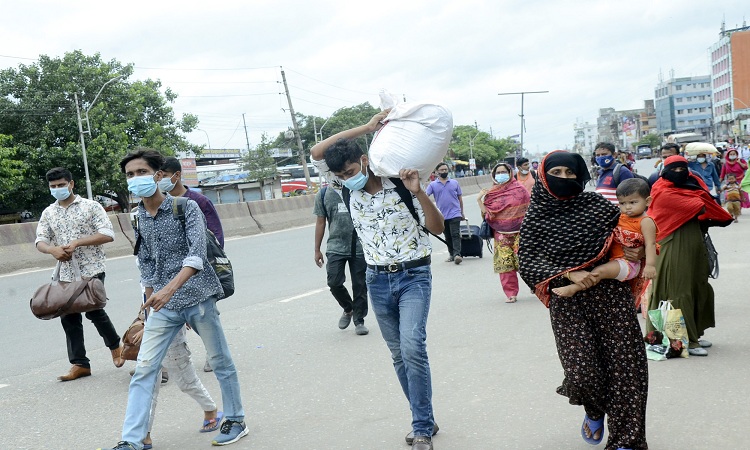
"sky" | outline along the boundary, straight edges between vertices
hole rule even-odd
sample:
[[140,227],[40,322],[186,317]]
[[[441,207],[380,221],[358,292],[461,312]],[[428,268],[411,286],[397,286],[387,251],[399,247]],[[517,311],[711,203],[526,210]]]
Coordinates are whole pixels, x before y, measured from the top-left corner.
[[455,125],[473,125],[500,138],[521,133],[521,95],[497,95],[503,92],[550,91],[524,96],[525,148],[532,153],[572,147],[576,120],[595,123],[600,108],[636,109],[653,96],[655,85],[662,79],[709,74],[708,48],[718,40],[722,20],[730,30],[750,19],[750,3],[745,0],[672,0],[616,2],[601,0],[463,0],[382,0],[376,3],[347,0],[287,1],[283,0],[145,1],[113,2],[37,0],[3,1],[3,25],[0,29],[0,69],[31,64],[41,55],[61,57],[67,52],[76,50],[135,65],[133,79],[157,79],[180,95],[173,105],[176,114],[191,113],[199,116],[199,129],[187,135],[191,142],[213,148],[246,148],[244,113],[250,147],[257,145],[263,132],[272,137],[292,126],[280,70],[285,72],[295,112],[327,118],[338,109],[367,102],[379,107],[379,92],[383,88],[413,103],[440,103],[452,111]]

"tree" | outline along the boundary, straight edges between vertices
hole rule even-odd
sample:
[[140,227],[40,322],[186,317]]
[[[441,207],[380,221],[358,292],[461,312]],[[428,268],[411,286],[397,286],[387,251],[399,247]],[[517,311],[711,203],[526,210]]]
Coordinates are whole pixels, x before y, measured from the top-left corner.
[[[124,65],[115,60],[103,61],[99,54],[88,56],[77,50],[55,59],[42,54],[36,63],[0,71],[0,133],[12,137],[16,150],[12,158],[27,165],[23,183],[14,183],[5,200],[5,207],[12,210],[28,209],[37,213],[51,202],[44,175],[51,167],[67,167],[73,174],[78,194],[84,193],[85,179],[77,121],[74,93],[78,95],[85,131],[87,127],[85,113],[87,109],[91,133],[85,135],[90,176],[93,194],[116,200],[124,212],[129,209],[129,197],[126,181],[119,167],[119,160],[129,151],[138,147],[151,147],[169,156],[185,150],[200,154],[202,147],[190,144],[183,135],[197,127],[198,117],[188,114],[177,120],[170,105],[178,96],[168,88],[163,89],[160,80],[128,81],[133,71],[132,64]],[[91,103],[103,85],[118,75],[123,78],[110,84],[102,91],[95,104]]]
[[275,177],[277,172],[275,162],[270,151],[275,145],[270,140],[266,132],[262,133],[260,143],[252,150],[242,157],[241,162],[243,169],[249,171],[249,179],[262,181],[267,178],[271,178]]
[[8,136],[0,134],[0,205],[9,197],[9,193],[13,190],[14,186],[19,185],[23,182],[24,174],[27,168],[26,164],[17,157],[20,150],[12,146],[12,139]]
[[654,151],[661,145],[661,140],[659,136],[655,134],[646,134],[640,141],[635,144],[636,146],[643,145],[649,145]]
[[493,138],[489,133],[482,131],[478,131],[474,126],[468,125],[459,125],[454,127],[452,140],[450,148],[455,158],[468,160],[473,155],[478,167],[491,166],[513,152],[514,142],[508,138],[498,139]]

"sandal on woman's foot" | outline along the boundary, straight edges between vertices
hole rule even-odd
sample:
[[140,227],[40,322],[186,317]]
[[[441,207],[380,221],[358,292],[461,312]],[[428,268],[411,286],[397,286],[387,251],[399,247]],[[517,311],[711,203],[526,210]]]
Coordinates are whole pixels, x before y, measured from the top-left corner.
[[149,444],[144,443],[142,449],[145,450],[151,450],[153,447],[152,443],[147,443]]
[[[592,445],[597,445],[602,442],[603,434],[604,420],[604,416],[597,420],[592,420],[586,414],[581,428],[581,434],[585,442],[586,442]],[[587,427],[590,431],[592,437],[587,437],[585,428]],[[599,435],[598,439],[593,438],[598,433]]]
[[517,297],[513,296],[514,297],[509,297],[506,301],[506,303],[515,303],[517,301]]
[[221,423],[223,416],[223,412],[218,410],[216,417],[212,419],[208,419],[204,420],[200,432],[204,433],[207,432],[212,432],[218,429]]

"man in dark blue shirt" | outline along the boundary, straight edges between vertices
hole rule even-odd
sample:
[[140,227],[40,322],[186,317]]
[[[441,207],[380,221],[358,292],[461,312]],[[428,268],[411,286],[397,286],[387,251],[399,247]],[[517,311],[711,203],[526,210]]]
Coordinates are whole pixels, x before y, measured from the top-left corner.
[[221,388],[225,419],[218,435],[211,441],[214,446],[232,444],[249,433],[245,424],[238,377],[221,324],[215,302],[224,295],[217,275],[207,258],[206,229],[205,219],[197,204],[191,200],[186,203],[184,224],[172,214],[173,197],[162,193],[157,184],[163,177],[162,167],[164,160],[161,154],[152,149],[143,149],[128,155],[119,163],[128,180],[128,191],[143,199],[138,209],[137,252],[142,284],[145,288],[146,301],[142,307],[152,309],[145,326],[135,372],[131,380],[121,441],[111,450],[142,450],[148,427],[151,402],[158,374],[169,345],[177,333],[187,324],[196,331],[203,341]]

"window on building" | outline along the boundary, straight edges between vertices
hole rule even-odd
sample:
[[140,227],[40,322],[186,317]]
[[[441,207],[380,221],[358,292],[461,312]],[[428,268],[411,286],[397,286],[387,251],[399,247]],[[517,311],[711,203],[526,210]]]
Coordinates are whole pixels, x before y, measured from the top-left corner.
[[681,85],[677,85],[676,84],[675,89],[679,91],[680,90],[682,90],[682,86]]
[[676,98],[676,102],[678,103],[682,103],[683,99],[681,98]]
[[701,119],[700,122],[702,124],[706,124],[707,122],[707,120],[705,119]]

